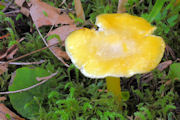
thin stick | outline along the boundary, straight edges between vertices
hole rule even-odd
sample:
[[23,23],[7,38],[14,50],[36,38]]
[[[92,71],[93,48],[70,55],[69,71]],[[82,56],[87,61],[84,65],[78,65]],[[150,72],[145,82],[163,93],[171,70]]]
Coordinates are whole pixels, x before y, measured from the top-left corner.
[[25,57],[33,54],[43,50],[47,48],[51,47],[58,44],[59,43],[55,43],[55,44],[50,45],[46,47],[36,50],[21,56],[8,61],[4,63],[1,64],[10,64],[8,63],[12,62],[16,61]]
[[40,85],[46,82],[51,78],[55,76],[55,74],[56,76],[58,72],[51,74],[49,78],[49,79],[46,79],[38,83],[27,88],[22,89],[14,91],[2,92],[0,92],[0,95],[10,94],[22,92],[27,91]]
[[119,0],[117,13],[122,13],[126,11],[125,7],[125,3],[129,0]]
[[20,10],[16,10],[12,11],[3,13],[7,16],[11,16],[9,15],[12,14],[20,13]]
[[54,27],[55,24],[53,24],[50,29],[49,31],[44,38],[46,38],[50,32],[51,32]]
[[2,11],[3,12],[5,12],[14,2],[14,0],[11,0],[7,5]]
[[[41,60],[37,62],[11,62],[8,64],[15,65],[28,65],[39,64],[43,64],[41,63],[45,62],[45,60]],[[1,64],[7,63],[4,61],[0,61],[0,65]]]
[[[62,58],[58,57],[50,47],[49,49],[56,57],[57,58],[67,67],[68,67],[70,66],[66,63],[65,62]],[[47,42],[46,41],[39,30],[36,24],[35,25],[36,29],[38,32],[43,41],[46,46],[48,46]]]

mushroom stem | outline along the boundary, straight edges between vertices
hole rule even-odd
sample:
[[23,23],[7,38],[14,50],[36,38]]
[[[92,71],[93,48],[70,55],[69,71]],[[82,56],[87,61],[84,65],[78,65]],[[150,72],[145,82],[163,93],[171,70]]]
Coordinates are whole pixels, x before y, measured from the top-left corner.
[[108,91],[112,92],[114,95],[118,100],[118,102],[121,102],[121,89],[120,82],[120,78],[114,77],[106,77],[106,82]]

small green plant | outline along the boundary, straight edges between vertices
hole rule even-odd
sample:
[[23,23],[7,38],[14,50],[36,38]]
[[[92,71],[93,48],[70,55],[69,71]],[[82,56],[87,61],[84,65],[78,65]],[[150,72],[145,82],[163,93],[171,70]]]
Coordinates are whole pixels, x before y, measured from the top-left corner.
[[170,67],[170,69],[168,75],[171,79],[178,80],[180,80],[180,63],[173,63]]

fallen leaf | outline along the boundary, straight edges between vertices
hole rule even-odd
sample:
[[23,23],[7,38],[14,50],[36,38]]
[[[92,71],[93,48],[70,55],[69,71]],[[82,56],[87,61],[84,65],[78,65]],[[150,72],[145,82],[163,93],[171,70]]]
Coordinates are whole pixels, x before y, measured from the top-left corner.
[[75,0],[75,7],[76,15],[77,17],[83,19],[81,20],[85,21],[85,16],[83,8],[80,0]]
[[13,59],[13,57],[16,53],[18,50],[18,48],[15,48],[11,53],[6,56],[6,59],[10,60],[8,59]]
[[69,60],[69,57],[65,51],[63,51],[58,47],[52,47],[51,49],[54,51],[57,56],[58,57],[63,58],[67,60]]
[[24,0],[15,0],[16,5],[20,7],[22,7],[24,2],[26,1]]
[[[150,73],[147,73],[143,75],[142,75],[141,79],[143,80],[143,83],[147,83],[151,81],[152,79],[153,81],[153,77],[154,77],[152,72],[148,72]],[[168,61],[163,62],[158,65],[157,68],[159,71],[162,71],[168,67],[172,64],[172,60],[168,60]]]
[[119,0],[117,13],[122,13],[126,11],[125,4],[128,0]]
[[[48,36],[55,34],[59,35],[59,36],[63,42],[64,40],[65,42],[66,37],[72,32],[81,28],[76,27],[76,25],[74,24],[72,25],[68,25],[62,26],[50,32],[49,32]],[[59,41],[55,38],[54,38],[48,41],[49,45],[52,45],[52,43],[54,44]],[[52,41],[56,41],[57,42],[52,42]]]
[[7,98],[3,96],[4,97],[0,97],[0,102],[3,101],[5,101]]
[[22,13],[27,17],[29,17],[30,13],[28,9],[24,7],[21,7],[20,12]]
[[[16,53],[18,50],[17,45],[15,44],[13,45],[9,48],[8,48],[4,54],[0,55],[0,60],[4,58],[9,59],[13,59],[13,57]],[[17,41],[19,43],[25,39],[23,38],[21,38],[21,39]]]
[[172,64],[172,60],[168,60],[168,61],[163,62],[158,65],[157,68],[159,71],[162,71],[168,67]]
[[9,69],[7,67],[9,66],[6,64],[0,64],[0,75],[7,71]]
[[73,22],[72,18],[71,20],[70,17],[64,12],[63,11],[61,15],[60,13],[61,13],[60,9],[58,9],[49,5],[46,3],[39,0],[32,0],[30,1],[31,5],[30,10],[30,14],[34,22],[37,26],[38,28],[45,25],[49,25],[66,24],[72,24]]
[[6,57],[7,56],[7,52],[3,53],[5,54],[0,55],[0,60]]
[[[77,28],[76,25],[64,25],[66,26],[62,26],[50,32],[49,32],[48,36],[52,35],[54,34],[59,35],[60,39],[61,37],[62,42],[64,42],[67,36],[73,31],[80,29],[81,28]],[[69,60],[69,58],[66,52],[61,49],[62,48],[56,47],[51,47],[52,50],[58,57],[63,58],[67,60]],[[59,42],[57,38],[52,38],[54,39],[48,40],[48,45],[52,45]]]
[[1,102],[0,107],[0,120],[9,120],[6,118],[6,114],[10,115],[13,120],[26,120],[20,117],[14,113],[8,108],[3,104]]
[[176,58],[175,53],[174,52],[170,46],[168,45],[166,45],[165,54],[166,59],[168,59],[168,56],[171,56],[173,59],[174,61]]
[[[31,1],[27,3],[30,8],[30,14],[32,18],[35,25],[36,25],[37,29],[42,26],[50,25],[54,26],[55,25],[60,24],[62,25],[58,28],[48,33],[47,36],[49,36],[55,34],[59,35],[60,39],[61,37],[62,42],[64,42],[66,38],[71,32],[75,30],[79,29],[81,28],[77,28],[72,19],[64,12],[57,8],[51,6],[46,3],[41,1],[42,0],[29,0]],[[54,46],[49,48],[53,54],[67,66],[68,66],[63,60],[62,58],[69,60],[67,53],[60,48],[56,46]],[[47,45],[51,45],[59,42],[56,37],[52,39],[47,41]],[[76,5],[77,7],[77,2]],[[79,2],[78,4],[80,5]],[[81,6],[82,8],[82,5]],[[61,13],[63,14],[60,14]],[[64,25],[65,24],[67,25]]]
[[16,5],[20,7],[20,12],[24,14],[25,16],[29,17],[29,13],[30,15],[29,10],[29,9],[23,6],[23,5],[25,2],[25,0],[15,0]]
[[18,50],[17,45],[14,45],[12,46],[6,50],[6,52],[0,56],[0,60],[4,58],[11,59],[12,59],[15,54],[16,54],[17,50]]

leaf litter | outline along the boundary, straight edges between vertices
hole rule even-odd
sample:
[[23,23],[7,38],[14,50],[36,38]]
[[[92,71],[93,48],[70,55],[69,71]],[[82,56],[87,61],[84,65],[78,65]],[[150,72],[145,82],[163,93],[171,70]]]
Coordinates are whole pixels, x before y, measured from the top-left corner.
[[10,115],[11,119],[14,120],[26,120],[20,117],[14,113],[2,103],[0,103],[0,120],[9,120],[6,116],[7,114]]
[[[53,30],[49,30],[51,31],[46,35],[49,36],[55,34],[59,36],[61,40],[63,46],[63,43],[68,35],[73,31],[81,28],[76,27],[75,23],[74,22],[68,15],[68,14],[60,9],[53,7],[46,3],[41,1],[42,0],[31,0],[26,4],[28,4],[30,8],[29,7],[29,12],[35,25],[39,28],[43,26],[47,26],[51,25],[52,26],[56,26],[60,24],[61,24],[61,26]],[[50,49],[60,61],[63,58],[67,60],[69,60],[69,58],[66,52],[61,49],[60,47],[54,46],[50,48]],[[58,38],[53,38],[50,40],[48,40],[47,45],[50,45],[60,42],[56,39]],[[25,1],[23,0],[22,1],[22,3],[18,3],[17,5],[22,8]]]

